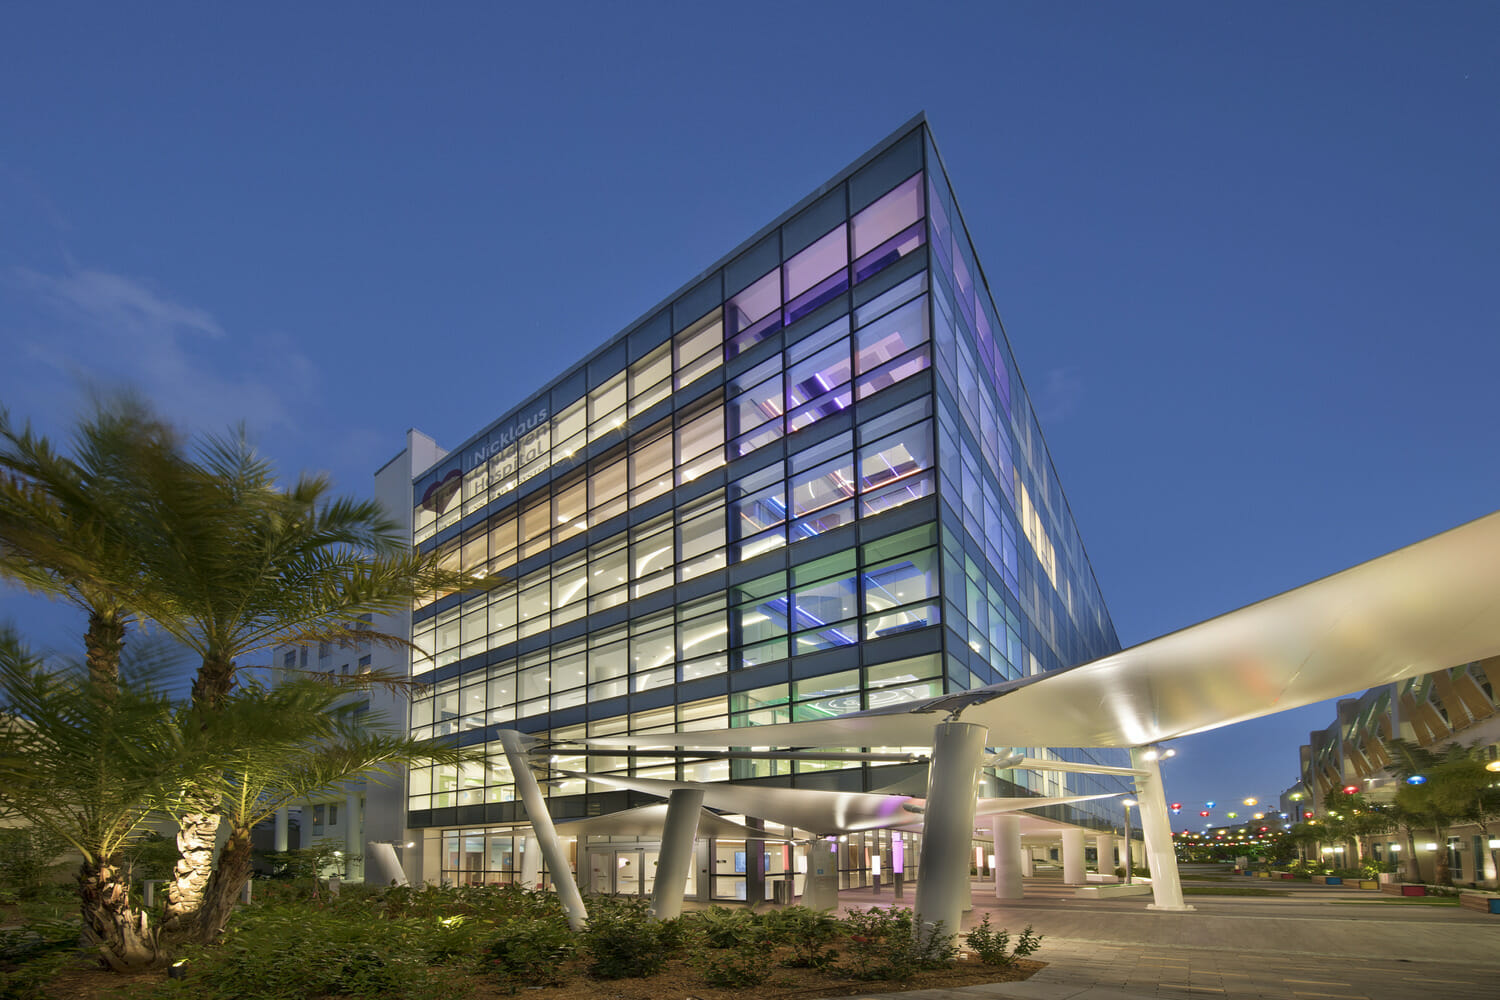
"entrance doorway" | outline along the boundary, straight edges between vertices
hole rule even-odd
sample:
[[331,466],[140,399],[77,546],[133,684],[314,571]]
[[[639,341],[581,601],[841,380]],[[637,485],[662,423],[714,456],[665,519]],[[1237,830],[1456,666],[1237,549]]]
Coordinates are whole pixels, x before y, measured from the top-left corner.
[[[649,897],[654,890],[656,869],[659,859],[659,850],[656,845],[645,846],[615,847],[599,846],[589,847],[587,853],[588,885],[591,892],[604,894],[637,897]],[[692,898],[695,892],[695,874],[690,868],[687,885],[687,897]]]

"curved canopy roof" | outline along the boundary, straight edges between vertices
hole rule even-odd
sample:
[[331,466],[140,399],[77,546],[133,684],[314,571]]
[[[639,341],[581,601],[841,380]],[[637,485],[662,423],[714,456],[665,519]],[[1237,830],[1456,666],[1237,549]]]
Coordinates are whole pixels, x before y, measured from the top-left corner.
[[597,746],[760,747],[928,746],[935,723],[955,712],[962,721],[987,725],[990,746],[1130,747],[1193,734],[1500,654],[1500,511],[1438,535],[1281,594],[1085,664],[1045,674],[885,709],[822,720],[742,729],[593,738],[584,742]]
[[[706,807],[754,816],[819,835],[848,833],[892,827],[919,828],[925,800],[908,796],[779,787],[621,777],[588,773],[590,782],[666,797],[677,788],[702,789]],[[976,812],[980,816],[1109,797],[1105,794],[1056,797],[980,798]],[[577,778],[586,775],[563,772]]]

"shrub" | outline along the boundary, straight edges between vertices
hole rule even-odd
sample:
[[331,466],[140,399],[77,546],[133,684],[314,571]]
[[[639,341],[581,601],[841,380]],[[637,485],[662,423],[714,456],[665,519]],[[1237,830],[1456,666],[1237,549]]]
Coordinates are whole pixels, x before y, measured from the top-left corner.
[[56,884],[67,866],[61,857],[71,849],[66,842],[45,830],[35,827],[0,828],[0,884],[11,890],[19,899],[33,899],[43,894],[47,888]]
[[510,921],[486,950],[484,961],[488,970],[508,992],[514,993],[524,986],[558,985],[563,981],[562,964],[574,955],[576,948],[574,937],[566,921],[559,917],[530,918],[522,917]]
[[352,906],[323,909],[296,904],[255,906],[235,913],[225,940],[217,946],[188,948],[189,975],[185,981],[162,982],[146,996],[181,996],[183,989],[199,1000],[285,1000],[327,996],[367,998],[371,1000],[443,1000],[463,991],[454,988],[460,970],[430,968],[444,957],[472,950],[473,930],[460,921],[445,924],[435,919],[385,920],[367,908]]
[[590,957],[589,973],[597,978],[611,979],[651,976],[660,970],[682,937],[675,921],[658,921],[650,916],[645,900],[627,900],[608,897],[593,897],[589,904],[589,918],[580,939],[581,947]]
[[989,914],[985,914],[980,924],[964,936],[969,947],[979,958],[981,962],[987,965],[1003,967],[1012,965],[1017,958],[1029,956],[1039,948],[1043,935],[1033,935],[1031,924],[1024,929],[1014,949],[1008,950],[1009,938],[1008,929],[991,930]]
[[839,953],[831,947],[844,936],[843,923],[829,913],[811,909],[805,906],[792,906],[767,913],[762,920],[768,942],[792,948],[793,956],[782,963],[791,967],[823,969],[833,965]]
[[854,978],[868,980],[906,980],[919,971],[944,967],[952,963],[957,951],[953,935],[944,932],[942,922],[917,930],[912,910],[893,906],[885,910],[876,907],[851,912],[842,920],[850,942],[849,953],[850,965],[842,968]]
[[734,947],[713,949],[694,959],[708,985],[723,988],[741,988],[759,985],[768,979],[774,967],[766,961],[763,942],[752,938]]
[[76,921],[46,920],[30,922],[25,927],[0,930],[0,998],[7,1000],[46,1000],[51,994],[49,982],[78,953],[79,927]]
[[749,909],[741,908],[730,908],[715,904],[708,909],[690,915],[694,926],[701,935],[706,946],[712,949],[728,949],[735,948],[760,936],[762,918]]

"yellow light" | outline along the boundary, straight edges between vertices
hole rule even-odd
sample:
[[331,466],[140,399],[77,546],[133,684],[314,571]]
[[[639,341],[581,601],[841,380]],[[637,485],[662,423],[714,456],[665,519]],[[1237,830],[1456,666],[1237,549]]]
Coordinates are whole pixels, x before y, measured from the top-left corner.
[[1486,770],[1493,772],[1500,772],[1500,759],[1490,761],[1486,765]]
[[1243,800],[1243,804],[1247,806],[1253,806],[1257,804],[1258,800],[1254,797],[1250,797]]

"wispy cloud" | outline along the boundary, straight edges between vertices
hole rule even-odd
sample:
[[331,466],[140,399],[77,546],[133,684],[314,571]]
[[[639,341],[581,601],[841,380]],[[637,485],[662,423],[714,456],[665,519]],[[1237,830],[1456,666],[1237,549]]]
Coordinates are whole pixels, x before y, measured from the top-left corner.
[[53,275],[26,268],[13,268],[10,285],[36,307],[30,329],[17,338],[33,396],[48,382],[47,395],[73,397],[78,388],[134,387],[142,391],[170,419],[189,428],[214,431],[241,420],[266,431],[291,425],[295,391],[308,391],[316,381],[315,368],[284,338],[234,337],[212,313],[152,287],[148,282],[104,270],[78,269]]
[[1083,399],[1085,390],[1081,379],[1074,368],[1065,366],[1049,370],[1033,399],[1038,418],[1045,430],[1047,425],[1059,423],[1075,412]]

